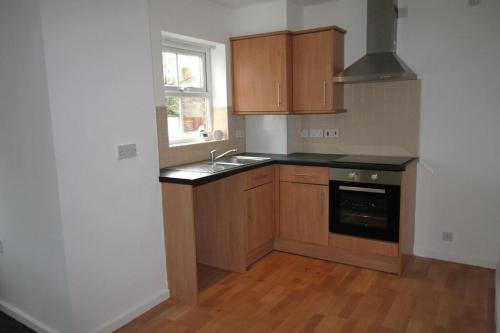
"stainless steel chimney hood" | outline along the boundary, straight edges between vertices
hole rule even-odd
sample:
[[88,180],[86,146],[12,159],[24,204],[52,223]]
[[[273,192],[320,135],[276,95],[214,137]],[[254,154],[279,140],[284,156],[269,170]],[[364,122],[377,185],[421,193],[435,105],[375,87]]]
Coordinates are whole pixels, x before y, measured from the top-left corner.
[[396,55],[397,21],[398,10],[397,5],[397,0],[367,0],[367,54],[363,57],[347,68],[334,78],[334,82],[341,83],[351,83],[377,81],[412,80],[417,79],[417,75]]

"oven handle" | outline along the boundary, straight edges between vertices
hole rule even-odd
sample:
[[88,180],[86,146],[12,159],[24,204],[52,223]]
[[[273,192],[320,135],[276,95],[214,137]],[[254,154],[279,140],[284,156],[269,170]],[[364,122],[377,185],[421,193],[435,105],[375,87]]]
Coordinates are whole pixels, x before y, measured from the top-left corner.
[[387,190],[383,189],[373,188],[357,187],[349,186],[341,186],[343,185],[339,186],[339,190],[344,190],[348,191],[361,192],[372,193],[385,194]]

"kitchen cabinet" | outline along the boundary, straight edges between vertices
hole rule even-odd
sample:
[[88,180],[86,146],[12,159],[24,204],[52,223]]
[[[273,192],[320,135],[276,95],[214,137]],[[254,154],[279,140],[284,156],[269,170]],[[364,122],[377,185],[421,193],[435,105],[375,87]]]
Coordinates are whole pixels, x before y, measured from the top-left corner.
[[245,191],[247,236],[247,264],[252,262],[260,256],[255,253],[273,241],[274,235],[274,184],[270,182]]
[[333,77],[343,70],[344,62],[344,37],[345,31],[337,27],[330,27],[318,29],[308,30],[297,32],[292,34],[293,80],[293,113],[327,113],[344,112],[343,101],[343,84],[333,84]]
[[288,166],[282,166],[280,172],[280,208],[279,235],[281,238],[319,245],[327,246],[329,238],[328,222],[328,198],[329,194],[328,185],[328,170],[324,168]]
[[333,84],[333,77],[344,69],[344,37],[345,31],[333,25],[329,27],[293,32],[287,31],[231,38],[232,62],[233,102],[233,113],[238,114],[276,114],[299,113],[337,113],[345,111],[343,104],[343,84]]
[[168,282],[172,297],[186,304],[197,304],[198,286],[207,285],[202,281],[211,281],[212,276],[203,276],[199,267],[204,265],[230,272],[243,272],[253,263],[273,250],[282,251],[401,275],[413,254],[415,218],[416,161],[401,170],[401,194],[399,243],[329,233],[329,167],[290,165],[284,161],[246,171],[219,176],[207,183],[162,183],[166,258]]
[[290,97],[291,91],[291,37],[288,32],[279,32],[241,37],[231,38],[232,66],[233,110],[234,114],[280,114],[289,113],[291,109]]

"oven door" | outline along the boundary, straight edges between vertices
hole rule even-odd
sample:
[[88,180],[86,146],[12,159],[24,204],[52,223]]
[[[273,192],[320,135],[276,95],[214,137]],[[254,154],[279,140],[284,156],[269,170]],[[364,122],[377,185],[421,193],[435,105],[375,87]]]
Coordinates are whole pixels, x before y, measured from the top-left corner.
[[330,181],[330,232],[354,236],[388,241],[393,242],[398,242],[399,238],[399,217],[400,195],[400,186],[372,184],[354,182]]

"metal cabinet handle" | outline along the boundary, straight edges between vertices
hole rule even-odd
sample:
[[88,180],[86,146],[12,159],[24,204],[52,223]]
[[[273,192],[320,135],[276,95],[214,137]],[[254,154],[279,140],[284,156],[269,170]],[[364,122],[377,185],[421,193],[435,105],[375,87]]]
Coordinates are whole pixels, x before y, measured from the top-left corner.
[[311,177],[313,177],[313,175],[298,173],[296,173],[295,176]]
[[278,83],[278,106],[281,106],[282,101],[281,100],[281,83]]
[[323,82],[323,104],[326,105],[326,94],[327,82],[325,79]]
[[252,213],[252,198],[249,194],[248,199],[248,221],[251,222],[252,222],[253,218]]
[[324,214],[324,193],[322,190],[320,193],[320,202],[321,216],[325,215]]

